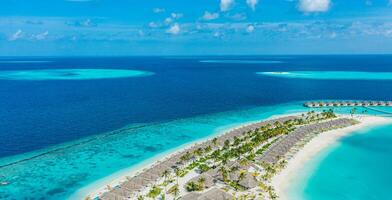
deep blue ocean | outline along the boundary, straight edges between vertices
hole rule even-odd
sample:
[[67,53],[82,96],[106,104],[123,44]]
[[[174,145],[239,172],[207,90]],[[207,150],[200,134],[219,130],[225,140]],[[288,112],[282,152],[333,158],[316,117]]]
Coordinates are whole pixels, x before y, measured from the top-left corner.
[[[165,151],[206,136],[223,127],[268,117],[273,114],[279,114],[303,109],[300,102],[307,100],[339,99],[392,100],[392,80],[345,80],[293,79],[258,75],[257,72],[283,71],[335,71],[392,72],[392,56],[384,55],[364,55],[346,56],[249,56],[167,57],[25,57],[0,57],[0,71],[21,70],[74,69],[127,69],[153,72],[150,76],[104,79],[68,80],[14,80],[0,79],[0,169],[0,177],[11,183],[6,186],[0,186],[0,199],[18,199],[29,198],[62,199],[88,184],[122,169],[134,165]],[[127,141],[125,137],[129,140],[120,153],[117,142]],[[125,130],[117,134],[108,135],[113,130]],[[10,166],[6,165],[15,162]]]

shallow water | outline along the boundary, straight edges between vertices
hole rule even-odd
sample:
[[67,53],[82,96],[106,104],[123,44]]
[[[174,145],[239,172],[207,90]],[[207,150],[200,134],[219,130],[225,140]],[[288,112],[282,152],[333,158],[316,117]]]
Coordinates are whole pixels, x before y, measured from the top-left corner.
[[[388,71],[392,61],[392,56],[303,56],[280,57],[258,56],[248,57],[182,57],[164,58],[158,57],[78,58],[2,59],[6,62],[0,62],[0,71],[64,69],[88,69],[137,70],[154,73],[154,76],[104,79],[62,80],[0,80],[0,165],[14,164],[0,168],[0,180],[10,181],[9,185],[0,187],[0,199],[25,198],[64,199],[79,189],[120,170],[133,166],[145,160],[189,142],[210,136],[220,130],[234,125],[267,118],[272,115],[305,110],[301,105],[304,100],[344,99],[390,100],[392,91],[392,81],[384,80],[345,80],[283,79],[274,77],[255,75],[260,71],[315,71],[327,68],[335,71],[371,71],[375,72]],[[219,62],[199,62],[204,60],[223,60]],[[350,108],[340,108],[340,112],[348,112]],[[225,60],[238,60],[229,64]],[[272,60],[282,63],[268,63]]]
[[[79,188],[120,170],[129,167],[149,158],[157,154],[198,139],[209,136],[221,130],[226,129],[239,124],[252,122],[256,120],[265,119],[276,114],[291,113],[306,110],[298,104],[292,104],[268,107],[263,107],[184,119],[166,123],[151,124],[127,127],[123,129],[72,143],[54,148],[49,153],[37,152],[38,157],[0,168],[0,172],[5,175],[4,179],[12,184],[2,187],[0,191],[0,197],[5,198],[11,197],[20,199],[30,197],[50,199],[55,199],[67,197]],[[18,156],[11,159],[3,159],[0,163],[5,164],[12,161],[23,160],[24,156]],[[30,154],[26,158],[30,158],[34,155]]]
[[45,80],[78,80],[101,79],[124,78],[146,76],[151,75],[154,73],[144,71],[136,70],[130,70],[108,69],[45,69],[45,70],[42,69],[38,70],[24,70],[4,71],[0,71],[0,79],[11,80],[30,80],[32,81],[36,80],[40,81]]
[[392,80],[392,73],[388,72],[369,72],[349,71],[292,71],[288,72],[257,72],[258,75],[271,76],[285,78],[291,78],[312,79],[320,79],[347,80]]
[[391,157],[392,151],[392,124],[386,125],[359,131],[343,139],[337,144],[329,149],[325,150],[323,154],[309,162],[297,178],[298,182],[290,188],[290,192],[292,199],[310,199],[327,200],[331,199],[340,200],[367,200],[372,199],[376,200],[383,199],[390,199],[390,181],[392,178],[392,161]]

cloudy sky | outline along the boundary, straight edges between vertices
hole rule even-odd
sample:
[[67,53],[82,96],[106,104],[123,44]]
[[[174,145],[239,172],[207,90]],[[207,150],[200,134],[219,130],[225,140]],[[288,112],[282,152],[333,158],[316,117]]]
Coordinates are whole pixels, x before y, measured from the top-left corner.
[[260,54],[347,54],[392,53],[392,0],[38,0],[2,0],[0,8],[0,56],[37,56],[108,55],[187,55]]

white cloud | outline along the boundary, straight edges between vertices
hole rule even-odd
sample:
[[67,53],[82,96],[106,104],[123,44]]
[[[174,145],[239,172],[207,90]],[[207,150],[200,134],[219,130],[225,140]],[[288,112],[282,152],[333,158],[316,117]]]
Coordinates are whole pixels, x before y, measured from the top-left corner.
[[169,17],[167,17],[164,21],[165,24],[170,24],[174,22],[174,21],[179,19],[183,17],[183,14],[181,13],[171,13]]
[[173,19],[170,17],[168,17],[163,21],[167,24],[169,24],[173,22]]
[[22,30],[18,29],[20,30],[18,30],[8,38],[10,39],[8,40],[12,41],[17,40],[21,38],[23,34]]
[[147,25],[151,28],[157,28],[160,26],[158,24],[154,22],[151,22]]
[[47,31],[44,32],[36,35],[33,35],[33,38],[37,40],[42,40],[46,39],[49,34],[49,32]]
[[184,15],[181,13],[171,13],[171,17],[174,19],[179,19]]
[[206,10],[202,18],[202,19],[207,21],[212,20],[219,18],[219,13],[211,13],[207,11]]
[[166,32],[167,33],[171,34],[176,35],[180,33],[181,29],[179,25],[179,24],[176,23],[170,27]]
[[247,34],[248,33],[252,33],[255,29],[256,28],[252,25],[248,25],[246,29]]
[[299,5],[299,10],[303,12],[309,13],[312,12],[324,12],[328,11],[331,5],[331,0],[300,0]]
[[160,13],[165,12],[165,9],[163,8],[154,8],[153,11],[155,13]]
[[223,12],[227,11],[231,9],[234,3],[234,0],[220,0],[220,10]]
[[256,8],[257,3],[258,5],[258,0],[246,0],[247,5],[253,10],[257,9]]

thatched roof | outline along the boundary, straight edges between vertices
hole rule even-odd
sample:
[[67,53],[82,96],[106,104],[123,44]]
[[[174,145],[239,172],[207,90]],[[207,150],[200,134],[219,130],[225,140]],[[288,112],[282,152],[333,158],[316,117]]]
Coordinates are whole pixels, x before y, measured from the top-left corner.
[[214,180],[214,178],[208,174],[204,173],[205,174],[200,175],[189,180],[188,182],[193,182],[197,183],[200,179],[200,178],[204,178],[205,179],[204,184],[205,188],[209,188],[215,185]]
[[98,198],[101,200],[124,200],[127,199],[116,194],[109,192],[107,192],[105,193]]
[[226,192],[221,189],[217,188],[212,188],[212,189],[204,193],[196,199],[199,200],[233,200],[236,198],[230,194]]
[[238,184],[247,189],[250,189],[255,187],[258,186],[258,182],[257,181],[250,173],[246,173],[245,177],[241,180],[238,183]]
[[186,195],[180,198],[180,200],[197,200],[199,196],[200,198],[201,194],[201,193],[192,192],[187,194]]
[[232,200],[236,199],[230,194],[226,192],[221,189],[215,187],[204,193],[197,193],[195,192],[189,193],[181,198],[179,199],[182,200]]

